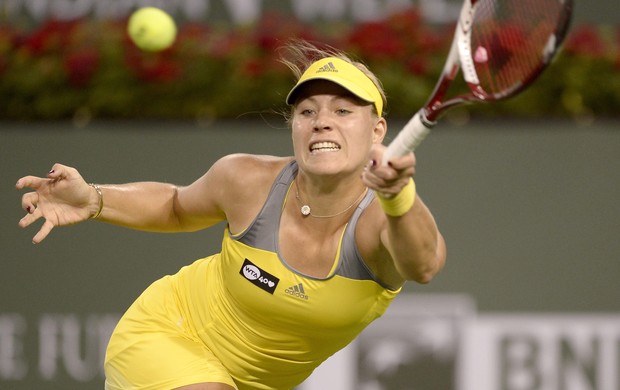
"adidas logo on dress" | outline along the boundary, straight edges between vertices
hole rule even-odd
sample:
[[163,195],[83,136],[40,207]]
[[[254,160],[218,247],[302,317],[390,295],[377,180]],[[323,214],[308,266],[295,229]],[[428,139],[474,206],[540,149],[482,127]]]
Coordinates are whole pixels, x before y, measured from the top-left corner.
[[285,288],[285,293],[296,297],[301,299],[308,300],[309,298],[305,293],[305,291],[302,283],[298,284],[290,287],[286,289]]

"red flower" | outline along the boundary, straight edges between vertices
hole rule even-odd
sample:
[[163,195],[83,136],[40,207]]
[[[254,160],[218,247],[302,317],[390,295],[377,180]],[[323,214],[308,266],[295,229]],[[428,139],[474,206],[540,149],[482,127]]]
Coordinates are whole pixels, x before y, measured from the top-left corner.
[[265,72],[265,67],[263,66],[263,62],[256,58],[254,59],[250,59],[244,63],[241,69],[244,77],[252,78],[261,76]]
[[366,22],[358,25],[352,32],[348,39],[348,43],[352,45],[358,49],[362,57],[370,60],[377,59],[388,59],[401,58],[403,53],[404,47],[403,43],[395,33],[389,24],[381,22]]
[[244,42],[243,37],[238,34],[231,33],[229,34],[220,34],[213,37],[209,45],[209,50],[208,55],[213,58],[218,59],[226,59],[232,56],[239,48],[243,46]]
[[196,40],[205,41],[209,36],[212,32],[211,28],[210,28],[203,23],[193,23],[189,22],[182,25],[178,32],[177,39],[180,43],[186,40]]
[[176,81],[180,78],[182,72],[180,66],[170,59],[163,56],[156,56],[142,61],[138,70],[139,71],[138,76],[145,81],[149,82],[164,83],[168,83]]
[[[446,35],[445,28],[431,28],[424,23],[418,8],[410,8],[399,12],[381,21],[362,23],[354,28],[345,44],[352,45],[363,58],[371,60],[385,60],[406,63],[413,58],[422,57],[445,49],[452,34]],[[417,68],[416,72],[422,70]]]
[[143,52],[135,46],[126,46],[125,60],[130,68],[138,78],[146,82],[163,83],[173,82],[179,80],[182,74],[182,69],[180,64],[174,61],[170,54],[171,49],[155,53],[149,53]]
[[273,53],[288,40],[292,38],[300,38],[311,41],[316,39],[316,36],[310,28],[298,20],[289,16],[276,12],[266,12],[260,20],[255,30],[255,38],[256,44],[261,51],[271,54]]
[[88,84],[97,70],[99,65],[100,55],[94,48],[89,48],[71,53],[64,59],[64,68],[69,80],[70,84],[76,87],[82,87]]
[[605,57],[607,50],[603,41],[596,27],[591,25],[581,25],[573,30],[573,32],[568,36],[564,46],[566,52],[573,55],[583,55],[595,58],[600,58]]
[[71,35],[78,23],[78,21],[69,21],[49,20],[25,40],[24,45],[32,54],[37,55],[46,52],[61,50],[68,46],[71,40]]
[[412,74],[421,76],[426,75],[429,71],[429,65],[428,60],[422,56],[417,56],[407,61],[407,70]]

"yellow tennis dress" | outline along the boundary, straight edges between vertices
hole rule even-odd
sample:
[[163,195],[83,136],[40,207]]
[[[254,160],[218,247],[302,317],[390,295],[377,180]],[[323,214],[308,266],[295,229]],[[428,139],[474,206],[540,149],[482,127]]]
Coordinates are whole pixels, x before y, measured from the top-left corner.
[[240,235],[232,235],[226,228],[220,254],[201,259],[181,269],[177,274],[160,279],[148,288],[127,311],[115,329],[108,347],[105,363],[106,390],[135,389],[169,389],[198,382],[222,382],[242,390],[291,389],[305,380],[319,364],[353,340],[370,322],[382,315],[398,292],[382,286],[369,271],[357,251],[354,234],[356,224],[362,212],[372,201],[374,194],[370,191],[356,209],[341,238],[333,268],[325,279],[304,275],[287,265],[286,260],[279,256],[278,234],[281,211],[297,171],[297,164],[293,162],[284,168],[276,180],[264,206],[250,227]]

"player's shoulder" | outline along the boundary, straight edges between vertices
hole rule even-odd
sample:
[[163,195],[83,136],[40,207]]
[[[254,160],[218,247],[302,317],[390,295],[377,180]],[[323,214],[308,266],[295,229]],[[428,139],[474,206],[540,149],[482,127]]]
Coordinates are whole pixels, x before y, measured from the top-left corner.
[[236,173],[242,175],[250,173],[269,172],[274,170],[279,171],[292,160],[292,157],[283,157],[267,155],[261,155],[241,153],[236,153],[234,154],[226,155],[218,160],[215,165],[220,169],[226,170],[230,173]]
[[213,168],[233,181],[248,184],[259,182],[272,182],[281,171],[292,159],[292,157],[281,157],[277,156],[237,153],[225,156],[221,158],[214,164]]
[[258,169],[267,169],[279,166],[283,166],[292,160],[292,157],[282,157],[278,156],[240,153],[233,153],[225,156],[219,159],[217,163],[220,164],[225,164],[229,167],[233,168],[238,167],[255,167]]

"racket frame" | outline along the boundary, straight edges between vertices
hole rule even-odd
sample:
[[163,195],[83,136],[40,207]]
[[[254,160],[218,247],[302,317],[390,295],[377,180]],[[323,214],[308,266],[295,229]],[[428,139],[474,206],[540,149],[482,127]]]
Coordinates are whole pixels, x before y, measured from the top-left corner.
[[[488,93],[482,88],[475,68],[471,45],[472,28],[477,7],[480,0],[465,0],[461,9],[454,36],[447,58],[437,83],[427,102],[407,123],[388,146],[383,156],[383,164],[387,164],[391,158],[401,156],[415,150],[436,124],[440,116],[450,108],[465,103],[498,101],[516,95],[530,85],[550,63],[567,33],[573,8],[572,4],[573,0],[557,0],[563,5],[562,12],[555,31],[549,38],[544,47],[542,61],[525,79],[508,90],[494,94]],[[460,70],[470,91],[445,100],[444,99],[452,83],[456,78]]]

